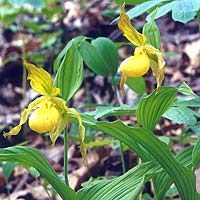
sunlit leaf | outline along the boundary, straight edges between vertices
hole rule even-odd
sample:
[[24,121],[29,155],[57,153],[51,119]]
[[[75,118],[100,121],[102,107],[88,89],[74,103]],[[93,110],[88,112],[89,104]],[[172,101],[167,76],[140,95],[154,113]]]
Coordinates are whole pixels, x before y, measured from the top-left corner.
[[179,92],[180,92],[185,95],[190,96],[192,96],[197,97],[197,96],[188,85],[184,82],[178,87]]
[[172,107],[163,115],[164,117],[173,121],[179,124],[183,124],[194,125],[196,123],[196,119],[194,115],[194,111],[186,107],[182,106],[174,106]]
[[14,170],[15,166],[16,168],[17,163],[13,162],[7,162],[2,164],[3,166],[3,175],[6,180],[8,180],[8,179]]
[[75,192],[61,181],[61,180],[50,165],[49,164],[39,151],[29,147],[17,146],[13,146],[15,147],[4,148],[0,148],[0,162],[6,161],[9,162],[17,162],[27,168],[33,167],[47,180],[58,193],[62,198],[64,200],[76,200],[76,196]]
[[115,45],[110,39],[101,37],[98,37],[98,38],[92,41],[92,45],[97,49],[100,54],[101,54],[105,61],[109,72],[113,75],[115,75],[117,71],[119,64],[119,59],[117,49]]
[[72,41],[72,43],[62,61],[58,69],[54,82],[56,86],[60,88],[62,97],[67,101],[72,97],[79,88],[82,82],[83,78],[83,61],[81,56],[75,44]]
[[[165,193],[166,193],[172,184],[173,182],[172,180],[166,172],[161,172],[163,173],[158,174],[153,180],[155,192],[155,199],[159,200],[163,200],[164,198]],[[191,166],[192,155],[193,147],[189,147],[178,153],[175,157],[182,165],[187,166]]]
[[154,18],[156,14],[157,10],[154,11],[155,14],[152,14],[150,21],[145,24],[143,28],[143,34],[146,35],[147,39],[147,43],[148,43],[154,46],[155,48],[160,49],[161,40],[160,36],[160,32],[158,27],[155,21],[154,22]]
[[126,81],[126,83],[128,86],[130,88],[137,93],[141,95],[145,93],[146,88],[146,84],[144,78],[142,77],[136,78],[132,78],[128,77]]
[[[84,118],[82,115],[84,124],[85,125],[108,134],[114,137],[124,143],[137,153],[140,156],[145,160],[149,160],[152,155],[157,162],[158,162],[171,178],[175,184],[183,200],[194,199],[199,199],[199,196],[196,191],[195,184],[195,179],[194,172],[188,168],[181,165],[172,155],[167,145],[161,141],[148,130],[143,128],[132,128],[125,125],[121,121],[109,122],[100,121],[102,122],[96,122],[90,118]],[[146,154],[145,150],[148,152]],[[151,156],[147,155],[150,154]]]
[[145,128],[147,128],[151,130],[153,130],[156,124],[160,118],[162,114],[163,114],[168,110],[175,100],[176,95],[178,92],[179,91],[175,88],[171,87],[160,87],[159,89],[154,91],[153,93],[146,97],[142,99],[137,108],[136,112],[136,116],[139,123],[140,124]]
[[199,165],[200,161],[200,137],[197,141],[195,146],[194,147],[192,154],[192,161],[193,169],[197,169],[195,168]]
[[79,190],[77,194],[78,200],[111,200],[136,200],[142,188],[144,183],[157,173],[158,173],[163,170],[154,162],[147,162],[139,165],[133,168],[120,177],[115,178],[111,180],[104,180],[95,182],[93,185],[89,185],[84,187],[83,189]]

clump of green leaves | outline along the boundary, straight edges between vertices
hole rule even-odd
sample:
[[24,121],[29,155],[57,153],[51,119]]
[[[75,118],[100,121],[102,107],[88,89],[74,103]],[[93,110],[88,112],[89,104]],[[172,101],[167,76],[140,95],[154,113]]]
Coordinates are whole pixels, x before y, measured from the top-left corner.
[[[0,149],[0,162],[5,161],[19,163],[28,169],[33,168],[42,176],[46,179],[64,200],[130,200],[137,199],[142,191],[144,184],[150,180],[154,188],[154,199],[161,200],[168,196],[172,196],[178,193],[183,200],[199,200],[200,196],[196,189],[196,180],[195,171],[198,167],[200,162],[199,155],[199,139],[190,138],[191,135],[195,136],[199,134],[200,125],[198,121],[199,117],[200,97],[196,95],[186,83],[183,83],[177,88],[169,86],[160,86],[148,95],[145,94],[146,86],[143,77],[138,78],[128,78],[126,81],[127,86],[137,92],[139,97],[134,106],[124,105],[113,106],[108,104],[95,107],[93,111],[89,111],[81,114],[83,124],[89,131],[94,130],[103,133],[123,143],[128,148],[136,153],[141,162],[139,164],[120,176],[109,180],[99,180],[88,184],[84,184],[82,189],[76,192],[61,180],[41,153],[33,148],[18,146]],[[72,98],[83,82],[83,63],[94,73],[104,77],[110,77],[110,83],[116,91],[119,80],[118,74],[119,60],[116,46],[110,39],[101,37],[94,39],[81,36],[71,40],[56,58],[53,66],[55,77],[54,84],[60,89],[62,97],[67,102]],[[194,18],[199,8],[190,6],[188,10],[192,11],[189,16],[184,6],[187,5],[187,1],[141,1],[135,0],[127,2],[140,4],[128,12],[130,17],[135,17],[150,9],[154,10],[151,14],[147,23],[143,29],[143,33],[147,39],[144,45],[153,46],[159,53],[161,42],[159,28],[154,20],[171,9],[175,20],[179,19],[186,22]],[[155,135],[154,132],[156,126],[162,117],[171,120],[176,123],[185,125],[185,131],[180,138],[167,137],[167,136],[160,137]],[[111,122],[106,120],[107,116],[119,117],[124,115],[131,116],[135,116],[138,124],[129,126],[124,124],[120,119]],[[180,141],[190,141],[191,145],[176,153],[171,153],[171,145],[173,140]],[[72,114],[67,117],[70,123],[77,124],[77,121]],[[95,145],[103,145],[113,143],[113,139],[111,142],[105,141]],[[159,62],[159,60],[155,55],[154,62]],[[92,143],[90,140],[86,146],[90,147]],[[8,168],[9,173],[5,173],[6,177],[11,173]],[[180,11],[184,11],[180,17]],[[182,10],[177,11],[181,6]],[[142,49],[144,44],[141,44]]]

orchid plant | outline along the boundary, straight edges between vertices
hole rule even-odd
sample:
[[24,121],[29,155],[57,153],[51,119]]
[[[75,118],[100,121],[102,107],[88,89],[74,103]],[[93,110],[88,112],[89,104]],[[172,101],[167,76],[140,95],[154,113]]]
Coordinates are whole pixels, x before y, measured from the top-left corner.
[[[48,181],[63,200],[125,200],[152,199],[152,197],[143,195],[143,187],[148,181],[154,187],[154,199],[161,200],[168,198],[171,191],[174,191],[175,196],[179,194],[181,199],[186,200],[200,200],[199,187],[200,140],[194,139],[189,140],[191,145],[176,154],[171,151],[171,144],[173,140],[165,135],[161,137],[154,134],[154,130],[161,116],[178,123],[183,122],[187,125],[198,125],[199,112],[189,108],[196,106],[200,99],[185,82],[178,88],[167,86],[163,86],[165,61],[158,45],[153,45],[152,41],[160,40],[159,34],[147,34],[152,31],[159,30],[153,17],[145,26],[149,26],[146,32],[140,34],[132,25],[129,17],[125,12],[125,3],[121,7],[118,25],[119,28],[124,35],[135,47],[133,55],[127,58],[119,64],[119,60],[116,46],[112,41],[107,38],[100,37],[91,41],[91,38],[83,37],[78,37],[71,40],[61,52],[56,59],[54,63],[55,80],[53,82],[50,74],[42,68],[37,67],[33,64],[23,60],[23,65],[28,72],[31,88],[41,95],[33,101],[22,111],[19,124],[9,131],[2,134],[6,137],[16,135],[20,132],[23,125],[28,121],[30,129],[40,134],[49,133],[53,148],[58,137],[64,132],[64,168],[65,184],[41,153],[35,149],[25,146],[17,146],[5,148],[0,148],[0,162],[16,162],[21,164],[28,169],[33,168]],[[67,180],[67,146],[68,142],[66,128],[68,123],[74,123],[78,125],[78,129],[77,133],[84,165],[90,170],[90,166],[87,162],[87,148],[96,142],[100,144],[106,145],[108,141],[99,141],[96,139],[90,143],[84,141],[87,136],[85,128],[89,128],[108,135],[116,140],[114,142],[109,140],[109,144],[121,141],[121,159],[123,164],[123,145],[137,154],[139,162],[129,170],[124,166],[125,172],[120,176],[110,179],[90,181],[84,184],[82,188],[75,192],[70,186]],[[81,114],[76,109],[67,107],[67,103],[81,85],[83,78],[83,61],[95,73],[104,77],[108,77],[118,100],[120,96],[118,92],[118,84],[125,96],[124,84],[127,84],[128,78],[136,78],[134,83],[137,86],[144,82],[143,76],[151,69],[156,80],[157,84],[155,91],[148,95],[145,92],[146,87],[139,93],[138,104],[133,106],[125,105],[121,104],[117,106],[105,105],[100,106]],[[137,120],[137,124],[126,125],[120,118],[121,115],[134,116]],[[180,93],[192,99],[192,101],[180,101],[176,96]],[[116,117],[118,120],[110,122],[105,119],[108,116]],[[181,142],[185,141],[183,136]]]
[[131,24],[130,20],[128,16],[124,11],[124,9],[125,3],[121,8],[120,16],[118,26],[124,35],[132,44],[136,46],[134,53],[134,55],[127,58],[122,62],[120,66],[120,70],[122,73],[122,75],[120,83],[121,88],[123,89],[123,86],[126,81],[127,77],[140,77],[147,73],[149,69],[150,68],[151,68],[156,79],[157,83],[157,88],[160,87],[164,78],[164,68],[165,62],[164,60],[161,52],[153,46],[147,43],[147,37],[143,34],[139,33]]

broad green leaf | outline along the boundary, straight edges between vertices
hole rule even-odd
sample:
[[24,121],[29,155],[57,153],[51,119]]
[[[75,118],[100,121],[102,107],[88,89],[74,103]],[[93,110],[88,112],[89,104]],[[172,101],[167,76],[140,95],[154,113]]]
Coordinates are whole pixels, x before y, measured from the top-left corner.
[[86,37],[82,36],[77,36],[79,37],[74,38],[70,41],[69,41],[65,47],[59,54],[56,58],[54,62],[53,69],[55,74],[57,72],[63,59],[68,52],[68,51],[71,47],[74,42],[78,47],[79,43],[80,43],[86,39]]
[[162,116],[173,121],[179,124],[195,125],[194,124],[196,123],[196,119],[194,115],[194,111],[186,107],[182,106],[174,106],[172,107]]
[[93,119],[98,119],[98,118],[111,116],[126,115],[134,115],[135,108],[127,105],[123,105],[118,107],[108,106],[97,106],[95,111],[86,112],[85,114],[89,115],[93,117],[95,118]]
[[187,129],[187,132],[194,134],[198,136],[200,136],[200,122],[197,122],[195,125],[187,126],[186,131]]
[[[108,134],[116,138],[127,145],[139,155],[144,160],[150,159],[149,154],[154,157],[154,158],[168,174],[175,184],[181,196],[182,200],[194,199],[195,200],[200,199],[196,191],[195,184],[195,177],[193,171],[181,165],[172,155],[167,145],[161,141],[155,136],[154,136],[152,132],[144,128],[137,127],[137,128],[128,127],[119,121],[112,122],[106,122],[102,121],[100,122],[96,122],[90,118],[86,117],[85,119],[83,116],[84,125],[90,127]],[[146,151],[148,152],[146,155]]]
[[112,200],[132,200],[137,199],[138,196],[145,182],[146,182],[153,176],[158,173],[162,170],[156,162],[147,162],[139,165],[133,168],[121,176],[113,179],[111,180],[104,180],[95,182],[93,185],[89,185],[78,191],[77,196],[79,200]]
[[94,46],[104,59],[106,63],[108,70],[113,76],[116,74],[119,64],[119,59],[117,49],[115,45],[110,39],[102,37],[98,37],[97,39],[93,40],[91,44]]
[[[166,172],[161,172],[163,173],[158,174],[153,180],[155,192],[155,199],[158,200],[163,200],[166,193],[172,184],[173,182],[172,180]],[[175,157],[182,165],[187,166],[191,166],[192,155],[193,147],[189,147],[178,153]]]
[[192,96],[197,97],[197,96],[188,85],[184,82],[178,87],[179,92],[187,96]]
[[200,137],[197,141],[195,146],[194,147],[192,154],[192,161],[193,169],[196,169],[200,162]]
[[95,73],[104,76],[108,76],[110,72],[114,76],[116,72],[118,67],[118,57],[117,50],[114,44],[113,44],[111,40],[104,38],[101,38],[101,37],[94,40],[90,43],[86,41],[84,41],[79,45],[79,49],[84,61],[89,68]]
[[60,88],[62,97],[67,101],[72,97],[79,88],[82,82],[83,78],[83,61],[81,56],[74,42],[72,42],[71,46],[68,50],[61,63],[56,74],[55,80],[54,81],[56,86]]
[[165,3],[169,1],[163,0],[149,0],[151,1],[146,1],[128,11],[127,14],[130,18],[131,19],[132,19],[146,12],[150,9],[156,6],[158,6],[162,3]]
[[[176,6],[176,2],[174,1],[167,1],[169,2],[165,2],[167,3],[163,5],[159,7],[158,7],[156,15],[154,19],[155,20],[165,15],[172,10],[173,7]],[[147,16],[146,20],[149,21],[151,18],[152,13],[151,13]]]
[[49,164],[45,158],[44,158],[40,152],[35,149],[29,147],[17,146],[13,146],[15,147],[4,148],[0,148],[0,162],[6,161],[7,162],[17,162],[27,168],[33,167],[47,180],[58,193],[61,197],[64,200],[76,200],[76,195],[74,191],[62,182],[51,166]]
[[180,98],[172,105],[174,106],[178,106],[193,107],[199,107],[200,105],[200,98],[198,97],[196,98],[187,100],[184,98]]
[[8,179],[12,173],[17,164],[18,163],[12,162],[5,162],[7,163],[3,163],[3,175],[6,180],[8,180]]
[[137,93],[141,95],[143,95],[145,93],[146,89],[146,85],[145,81],[143,77],[136,78],[132,78],[128,77],[126,81],[126,83],[128,86],[130,88]]
[[163,86],[154,91],[153,93],[148,96],[143,98],[139,104],[136,110],[136,116],[139,124],[140,124],[145,128],[152,130],[153,130],[160,117],[168,110],[175,100],[176,95],[178,92],[179,91],[175,88],[171,87],[165,87]]
[[172,17],[174,21],[178,21],[184,23],[190,22],[189,21],[194,19],[197,13],[197,12],[200,8],[200,4],[199,0],[194,0],[190,1],[186,0],[175,0],[176,4],[172,9]]
[[79,47],[80,52],[84,61],[89,68],[95,73],[104,76],[108,76],[109,72],[109,68],[108,70],[107,65],[103,57],[102,56],[94,46],[95,45],[93,45],[86,41],[83,41]]
[[154,46],[155,48],[160,49],[161,40],[160,35],[160,31],[155,21],[154,22],[154,18],[156,14],[157,10],[155,10],[151,17],[150,21],[145,24],[143,28],[143,34],[146,35],[147,39],[147,43],[148,43]]

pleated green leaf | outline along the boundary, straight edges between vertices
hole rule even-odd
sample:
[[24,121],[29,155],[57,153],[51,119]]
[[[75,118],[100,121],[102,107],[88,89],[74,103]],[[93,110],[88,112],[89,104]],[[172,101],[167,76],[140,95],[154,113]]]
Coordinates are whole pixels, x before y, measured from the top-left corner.
[[[159,174],[153,179],[155,194],[154,192],[155,198],[157,200],[163,200],[166,193],[172,184],[173,182],[169,175],[165,172],[163,172]],[[192,155],[193,147],[190,147],[185,149],[176,155],[175,157],[182,165],[187,166],[191,168]]]
[[178,87],[179,92],[180,92],[185,95],[188,96],[190,96],[197,97],[197,96],[189,86],[184,82]]
[[87,112],[85,114],[89,115],[93,117],[95,118],[93,119],[97,119],[103,117],[113,116],[128,115],[134,115],[135,109],[136,111],[135,107],[127,106],[129,105],[124,105],[116,107],[111,106],[107,105],[109,106],[98,106],[97,105],[96,110]]
[[0,162],[6,161],[7,162],[17,162],[27,168],[33,167],[47,180],[58,193],[61,197],[64,200],[76,200],[76,195],[74,191],[62,182],[58,176],[53,169],[39,151],[29,147],[17,146],[13,146],[15,147],[4,148],[0,148]]
[[200,137],[197,141],[192,153],[192,161],[193,169],[196,169],[200,162]]
[[68,51],[71,47],[73,42],[76,46],[77,46],[87,38],[83,36],[79,36],[74,38],[70,41],[69,41],[62,51],[61,51],[54,61],[54,62],[53,68],[55,75],[58,70],[63,59],[68,52]]
[[120,177],[115,178],[111,180],[106,180],[98,181],[92,185],[87,186],[80,190],[79,190],[77,194],[78,200],[132,200],[137,199],[138,196],[145,182],[152,178],[155,174],[159,173],[162,170],[159,165],[158,166],[156,162],[147,162],[139,165],[133,168]]
[[147,43],[148,43],[152,45],[156,48],[160,50],[161,39],[160,36],[160,31],[155,21],[154,22],[154,18],[156,14],[157,10],[155,10],[151,16],[151,17],[150,21],[145,24],[143,28],[143,33],[147,38]]
[[179,124],[183,124],[192,125],[196,124],[196,119],[194,115],[195,114],[194,111],[186,107],[182,106],[174,106],[172,107],[163,115],[164,117],[173,121]]
[[67,101],[72,97],[79,88],[82,82],[83,78],[83,61],[81,56],[77,48],[75,43],[72,41],[71,40],[71,45],[68,50],[61,63],[56,74],[56,76],[54,81],[55,85],[56,86],[60,88],[62,97]]
[[146,97],[142,99],[138,106],[138,107],[136,110],[136,116],[139,124],[140,124],[145,128],[152,130],[153,130],[155,126],[162,114],[163,114],[168,110],[175,100],[176,95],[178,92],[178,90],[176,88],[172,87],[165,87],[163,86],[154,91],[153,93]]
[[172,155],[168,147],[165,143],[161,141],[155,136],[154,136],[152,132],[144,128],[137,127],[137,128],[128,127],[119,121],[111,122],[105,122],[103,121],[99,122],[95,122],[95,120],[91,120],[91,117],[87,117],[82,116],[85,125],[108,134],[114,137],[124,143],[137,153],[143,160],[150,160],[149,154],[155,159],[166,172],[170,177],[176,186],[181,196],[182,200],[196,200],[200,198],[196,191],[195,184],[195,179],[194,172],[188,168],[180,164]]

